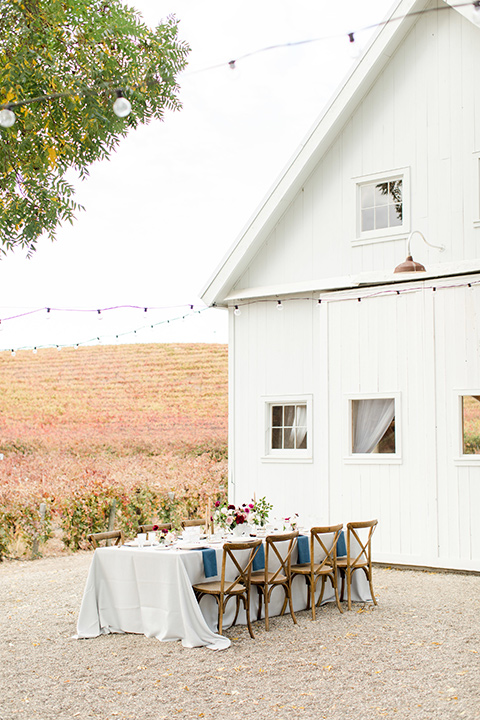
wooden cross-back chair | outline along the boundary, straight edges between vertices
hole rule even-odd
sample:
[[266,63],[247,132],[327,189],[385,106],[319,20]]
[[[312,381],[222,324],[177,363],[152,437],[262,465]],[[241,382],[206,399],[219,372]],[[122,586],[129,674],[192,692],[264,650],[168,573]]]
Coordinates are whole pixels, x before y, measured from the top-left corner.
[[[340,599],[343,600],[345,582],[347,586],[347,591],[348,609],[351,610],[351,585],[354,572],[362,569],[369,583],[372,600],[375,605],[377,604],[373,589],[371,549],[372,537],[378,523],[377,519],[371,521],[357,522],[351,522],[347,524],[347,553],[346,557],[337,559],[337,567],[341,574],[342,580]],[[362,530],[366,530],[366,537],[363,536]]]
[[110,545],[112,540],[116,541],[112,545],[124,545],[124,534],[122,530],[117,530],[115,531],[108,531],[104,532],[94,533],[87,535],[87,540],[90,541],[94,549],[98,548],[101,541],[106,541],[106,545]]
[[[320,605],[323,599],[326,582],[328,578],[333,588],[338,609],[343,613],[339,598],[337,579],[337,544],[343,528],[343,524],[333,526],[313,527],[310,531],[310,562],[305,564],[296,564],[291,566],[292,581],[295,576],[304,576],[307,587],[307,610],[311,604],[312,614],[312,619],[316,620],[316,605]],[[322,581],[321,591],[316,604],[315,602],[315,592],[317,584],[320,577]],[[324,556],[320,562],[315,562],[315,554],[318,558]]]
[[185,519],[181,520],[181,525],[183,529],[190,527],[204,526],[207,530],[209,527],[213,530],[213,522],[212,522],[205,518],[206,519],[196,518],[192,519]]
[[[288,601],[290,613],[295,625],[297,621],[293,609],[291,594],[291,557],[298,535],[298,531],[273,535],[268,535],[265,539],[265,566],[264,570],[253,572],[251,576],[251,584],[257,588],[259,598],[257,620],[261,619],[262,598],[265,606],[265,629],[269,631],[269,603],[274,588],[282,587],[285,594],[284,610]],[[274,563],[279,565],[276,570],[270,570]]]
[[[223,546],[221,577],[219,581],[214,581],[194,584],[193,588],[199,603],[204,594],[214,596],[218,606],[218,633],[222,635],[223,623],[223,617],[227,603],[232,597],[236,597],[236,611],[232,626],[236,623],[240,607],[240,601],[244,605],[248,629],[251,637],[254,638],[250,616],[251,570],[254,559],[262,542],[259,538],[258,540],[249,542],[227,543]],[[227,571],[236,577],[231,580],[227,580]],[[239,552],[243,552],[242,557],[237,556]],[[246,553],[243,551],[251,551]]]
[[156,524],[140,525],[138,531],[140,533],[147,533],[153,531],[155,526],[158,531],[166,530],[171,531],[172,529],[172,523],[154,523]]

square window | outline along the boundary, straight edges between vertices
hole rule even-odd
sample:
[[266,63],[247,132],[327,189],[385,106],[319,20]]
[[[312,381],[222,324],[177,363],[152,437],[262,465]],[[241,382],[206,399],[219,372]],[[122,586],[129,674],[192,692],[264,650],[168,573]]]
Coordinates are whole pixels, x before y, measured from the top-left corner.
[[367,242],[397,238],[402,234],[409,231],[410,222],[408,201],[409,191],[409,169],[405,168],[389,174],[383,173],[355,178],[357,204],[356,227],[355,240]]
[[293,450],[307,448],[306,404],[289,404],[287,405],[271,405],[271,418],[272,436],[271,448],[276,450],[281,449],[286,449]]
[[462,423],[462,455],[480,455],[480,392],[479,395],[461,395]]
[[403,217],[403,182],[402,177],[394,180],[386,182],[377,182],[361,186],[361,205],[362,213],[361,232],[384,229],[394,226],[401,226]]
[[395,399],[392,397],[376,398],[371,397],[351,401],[351,417],[352,423],[351,454],[395,454],[397,445],[395,427]]
[[311,395],[305,396],[271,398],[262,398],[265,423],[265,440],[264,453],[261,458],[265,461],[276,461],[283,460],[289,462],[303,461],[311,462],[312,457],[311,442],[312,430]]

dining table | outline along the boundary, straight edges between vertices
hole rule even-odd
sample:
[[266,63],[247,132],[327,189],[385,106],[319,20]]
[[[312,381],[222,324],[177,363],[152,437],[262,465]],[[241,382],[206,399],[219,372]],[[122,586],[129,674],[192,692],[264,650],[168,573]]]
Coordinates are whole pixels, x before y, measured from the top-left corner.
[[[220,579],[224,540],[212,542],[208,539],[185,543],[178,542],[171,545],[157,544],[139,546],[134,542],[119,546],[96,548],[88,573],[78,618],[76,639],[91,638],[110,633],[137,633],[163,641],[181,641],[184,647],[190,648],[202,646],[217,650],[230,647],[230,638],[217,633],[218,610],[214,597],[205,597],[198,604],[192,584]],[[356,572],[352,582],[352,600],[365,602],[371,600],[370,589],[363,573]],[[292,583],[292,599],[295,612],[307,607],[307,591],[304,579],[298,576]],[[282,588],[275,588],[269,607],[269,616],[280,615],[284,597]],[[304,562],[309,540],[308,535],[299,537],[292,562]],[[228,603],[223,622],[224,628],[229,627],[234,619],[235,605],[233,601]],[[251,618],[257,618],[258,601],[256,592],[251,593]],[[328,582],[322,604],[334,600],[333,590]],[[246,624],[245,610],[241,608],[236,624]],[[262,561],[260,552],[256,563]]]

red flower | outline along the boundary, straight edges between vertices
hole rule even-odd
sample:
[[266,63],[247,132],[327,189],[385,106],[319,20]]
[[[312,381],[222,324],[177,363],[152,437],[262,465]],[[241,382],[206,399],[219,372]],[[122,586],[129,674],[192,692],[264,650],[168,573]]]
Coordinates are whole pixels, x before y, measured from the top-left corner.
[[160,528],[159,527],[158,525],[153,525],[153,526],[152,530],[155,531],[156,531]]

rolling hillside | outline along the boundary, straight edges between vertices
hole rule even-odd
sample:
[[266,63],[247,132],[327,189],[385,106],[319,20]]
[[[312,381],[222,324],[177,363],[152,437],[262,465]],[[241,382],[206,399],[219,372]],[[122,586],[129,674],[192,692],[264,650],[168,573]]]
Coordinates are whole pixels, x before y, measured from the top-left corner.
[[227,417],[227,346],[200,344],[151,344],[85,347],[77,349],[22,351],[12,357],[10,353],[0,354],[0,451],[5,456],[0,465],[0,490],[6,486],[52,495],[94,476],[129,485],[144,483],[168,489],[182,484],[192,486],[209,478],[217,484],[226,472]]

